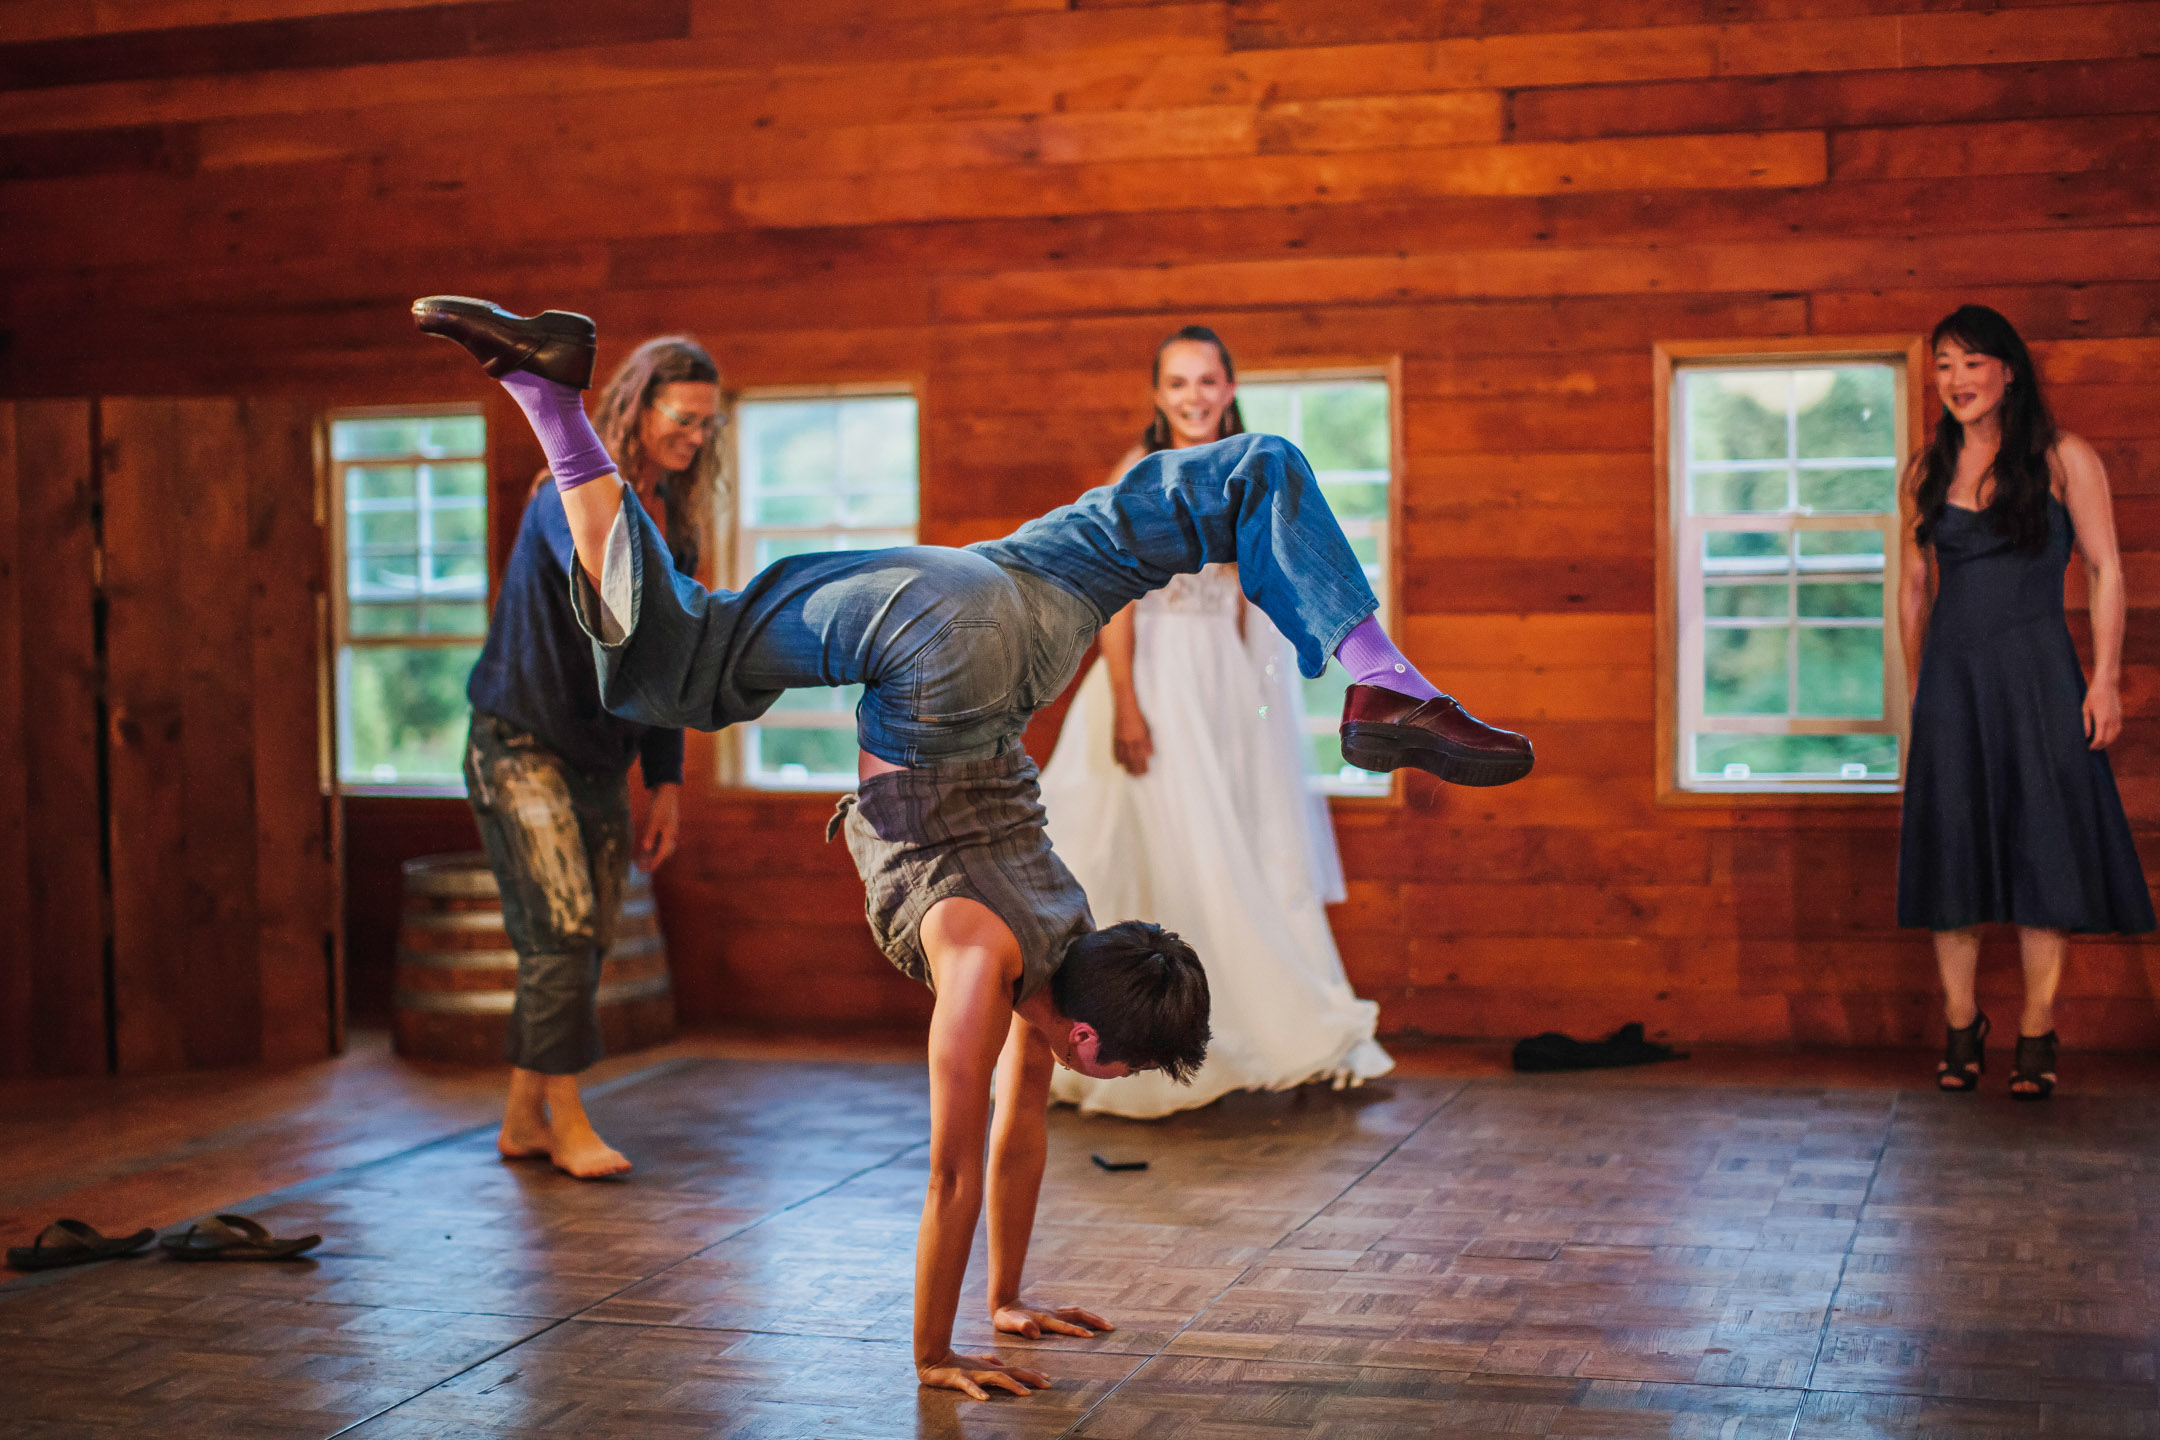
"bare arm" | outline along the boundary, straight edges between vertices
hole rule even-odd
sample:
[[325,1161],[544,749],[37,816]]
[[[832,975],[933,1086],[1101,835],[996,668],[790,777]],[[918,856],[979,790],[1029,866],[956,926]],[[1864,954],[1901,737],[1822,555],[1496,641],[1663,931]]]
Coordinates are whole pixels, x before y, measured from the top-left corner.
[[[1909,690],[1916,693],[1926,630],[1931,608],[1930,581],[1931,554],[1920,546],[1915,535],[1916,508],[1909,503],[1904,508],[1906,519],[1902,526],[1898,594],[1899,631],[1905,662],[1905,673]],[[1919,473],[1916,465],[1910,471],[1906,488],[1909,501]]]
[[1138,701],[1134,682],[1134,658],[1136,646],[1136,602],[1123,607],[1099,632],[1099,644],[1113,697],[1112,751],[1117,763],[1133,775],[1145,775],[1152,757],[1152,734]]
[[1040,1308],[1023,1300],[1023,1277],[1047,1153],[1047,1103],[1056,1060],[1048,1041],[1016,1013],[999,1062],[989,1164],[989,1308],[995,1329],[1037,1339],[1044,1331],[1085,1337],[1114,1327],[1099,1316],[1078,1307]]
[[2120,673],[2126,618],[2126,594],[2107,478],[2102,462],[2088,443],[2073,435],[2063,435],[2052,456],[2063,481],[2063,499],[2074,524],[2078,549],[2087,563],[2088,606],[2093,635],[2094,665],[2084,706],[2085,729],[2092,749],[2104,749],[2121,731]]
[[914,1311],[914,1356],[921,1382],[986,1398],[986,1385],[1024,1394],[1048,1379],[985,1357],[955,1356],[951,1346],[953,1323],[983,1197],[985,1140],[989,1129],[992,1076],[1012,1022],[1011,984],[1020,972],[1019,948],[1008,927],[978,902],[953,897],[937,904],[925,919],[922,936],[936,985],[936,1002],[928,1041],[931,1114],[930,1176],[918,1238]]

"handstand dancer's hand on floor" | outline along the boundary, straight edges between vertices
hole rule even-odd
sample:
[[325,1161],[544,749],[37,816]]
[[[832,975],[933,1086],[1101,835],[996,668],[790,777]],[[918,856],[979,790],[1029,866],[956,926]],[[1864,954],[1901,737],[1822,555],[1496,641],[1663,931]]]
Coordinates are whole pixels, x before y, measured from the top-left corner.
[[953,1354],[952,1326],[979,1216],[989,1210],[989,1317],[999,1333],[1084,1335],[1111,1327],[1093,1312],[1025,1296],[1022,1278],[1047,1151],[1047,1095],[1056,1064],[1102,1079],[1154,1068],[1184,1082],[1203,1062],[1208,1035],[1208,979],[1192,949],[1172,934],[1137,920],[1097,930],[1082,891],[1049,846],[1033,767],[1020,740],[1028,718],[1061,691],[1105,619],[1147,592],[1213,562],[1237,562],[1246,593],[1297,647],[1302,670],[1316,676],[1333,655],[1353,674],[1343,729],[1346,756],[1370,770],[1413,765],[1460,784],[1503,784],[1530,771],[1530,742],[1476,720],[1417,673],[1372,618],[1377,602],[1302,453],[1280,437],[1253,434],[1142,461],[1123,478],[998,540],[960,549],[926,547],[786,557],[729,593],[670,575],[652,519],[625,498],[577,396],[591,369],[591,322],[555,311],[527,321],[479,301],[437,296],[414,305],[421,328],[459,341],[506,384],[534,424],[561,491],[583,577],[571,589],[594,648],[604,706],[642,724],[716,729],[758,717],[788,688],[858,684],[864,784],[834,818],[866,883],[869,923],[889,959],[932,989],[930,1178],[918,1236],[913,1353],[921,1383],[981,1396],[1048,1384],[1038,1372]]

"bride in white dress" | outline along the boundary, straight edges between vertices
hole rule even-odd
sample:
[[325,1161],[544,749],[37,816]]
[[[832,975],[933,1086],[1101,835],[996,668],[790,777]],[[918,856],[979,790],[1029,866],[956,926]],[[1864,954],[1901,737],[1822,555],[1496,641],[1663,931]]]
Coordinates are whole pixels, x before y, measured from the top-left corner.
[[[1323,907],[1343,897],[1343,880],[1325,800],[1310,785],[1298,674],[1292,649],[1262,613],[1244,602],[1235,566],[1214,564],[1128,606],[1101,633],[1101,656],[1080,685],[1040,784],[1053,844],[1085,889],[1098,926],[1136,918],[1163,924],[1195,947],[1209,974],[1213,1033],[1206,1062],[1189,1086],[1150,1073],[1099,1081],[1059,1068],[1051,1096],[1089,1111],[1146,1119],[1204,1105],[1235,1089],[1284,1089],[1314,1080],[1354,1084],[1392,1069],[1393,1061],[1373,1039],[1378,1006],[1355,997],[1345,976]],[[1241,431],[1231,357],[1211,330],[1187,326],[1157,350],[1155,420],[1119,472],[1151,450],[1201,444]]]

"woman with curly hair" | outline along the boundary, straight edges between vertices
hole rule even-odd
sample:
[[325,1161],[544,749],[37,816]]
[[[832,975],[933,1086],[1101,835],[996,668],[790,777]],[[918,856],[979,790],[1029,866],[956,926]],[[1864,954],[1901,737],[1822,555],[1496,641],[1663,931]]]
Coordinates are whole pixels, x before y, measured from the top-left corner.
[[[518,980],[507,1049],[513,1072],[498,1148],[506,1158],[544,1157],[579,1179],[627,1172],[631,1162],[599,1138],[582,1108],[577,1079],[603,1052],[596,1003],[601,968],[617,924],[630,861],[651,872],[668,859],[677,842],[684,738],[680,729],[647,727],[607,713],[600,701],[590,645],[572,610],[570,572],[575,552],[560,493],[544,471],[533,486],[481,655],[467,685],[474,714],[465,762],[468,793],[502,898],[504,924],[518,955]],[[594,424],[606,452],[664,530],[674,565],[684,575],[695,571],[719,477],[720,375],[708,353],[688,336],[662,336],[633,350],[601,394]],[[635,757],[650,796],[634,837],[626,776]]]

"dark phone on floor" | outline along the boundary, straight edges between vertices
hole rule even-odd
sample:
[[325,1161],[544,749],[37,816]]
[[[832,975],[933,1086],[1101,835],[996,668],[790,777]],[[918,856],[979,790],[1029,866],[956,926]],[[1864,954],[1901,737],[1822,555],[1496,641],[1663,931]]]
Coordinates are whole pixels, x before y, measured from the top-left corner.
[[1091,1155],[1094,1164],[1108,1172],[1145,1171],[1150,1163],[1145,1160],[1125,1160],[1113,1161],[1098,1152]]

